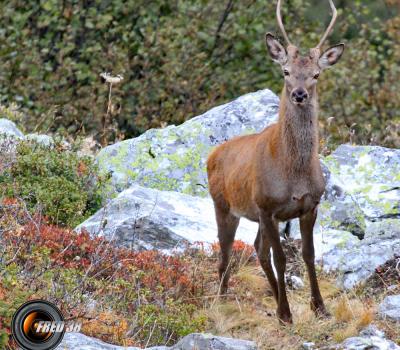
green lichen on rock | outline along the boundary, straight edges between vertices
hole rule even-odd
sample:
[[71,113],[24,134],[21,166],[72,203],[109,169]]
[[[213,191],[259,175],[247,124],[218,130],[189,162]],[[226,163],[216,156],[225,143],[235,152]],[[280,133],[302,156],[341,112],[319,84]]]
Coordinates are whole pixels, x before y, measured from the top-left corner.
[[[208,193],[205,181],[205,160],[212,146],[201,143],[196,143],[200,136],[207,137],[207,133],[201,125],[195,122],[191,128],[177,133],[177,127],[170,127],[166,129],[154,130],[148,135],[132,145],[127,142],[123,142],[115,148],[111,147],[103,150],[98,157],[99,166],[103,169],[108,169],[117,174],[119,185],[125,186],[134,182],[144,186],[161,190],[170,190],[177,191],[192,195],[204,196]],[[173,152],[169,148],[170,144],[174,145]]]
[[341,181],[347,193],[350,193],[360,205],[365,215],[370,218],[377,218],[390,215],[399,215],[398,203],[400,199],[398,193],[395,189],[399,187],[400,183],[396,178],[400,172],[400,154],[399,150],[379,147],[367,146],[358,146],[342,145],[331,155],[324,160],[331,172],[335,174]]

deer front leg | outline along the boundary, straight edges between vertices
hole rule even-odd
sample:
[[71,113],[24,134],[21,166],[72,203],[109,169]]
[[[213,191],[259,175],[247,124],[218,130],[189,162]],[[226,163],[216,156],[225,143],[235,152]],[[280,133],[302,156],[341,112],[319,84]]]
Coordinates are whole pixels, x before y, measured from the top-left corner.
[[[262,213],[260,217],[260,229],[261,239],[269,243],[272,248],[274,265],[277,273],[278,295],[277,301],[278,305],[277,310],[277,315],[281,324],[292,323],[292,317],[286,293],[285,275],[286,265],[286,258],[280,242],[280,239],[278,222],[266,213]],[[262,254],[266,254],[265,250]],[[263,259],[267,258],[265,255]]]
[[310,282],[311,294],[311,309],[315,312],[317,316],[329,316],[329,314],[326,310],[319,288],[316,274],[315,265],[315,258],[313,238],[313,228],[316,220],[317,214],[317,206],[315,209],[306,214],[300,218],[300,228],[302,240],[302,253],[304,261],[306,265],[309,277]]
[[256,252],[258,256],[260,264],[264,271],[266,275],[270,285],[274,297],[277,303],[278,301],[278,287],[276,278],[272,267],[271,260],[271,251],[270,253],[271,248],[270,243],[264,239],[263,240],[260,231],[259,227],[256,239],[254,244]]
[[227,292],[230,275],[230,260],[232,247],[234,240],[236,231],[239,223],[239,219],[235,217],[225,210],[221,209],[216,206],[215,208],[218,231],[218,235],[220,246],[220,258],[218,270],[219,274],[220,285],[219,290],[219,295],[223,295]]

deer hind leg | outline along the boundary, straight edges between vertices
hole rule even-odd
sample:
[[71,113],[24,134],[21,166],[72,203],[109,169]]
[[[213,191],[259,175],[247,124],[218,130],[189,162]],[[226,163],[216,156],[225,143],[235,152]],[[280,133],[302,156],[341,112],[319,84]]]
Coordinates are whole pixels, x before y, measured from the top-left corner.
[[232,246],[234,241],[235,235],[240,219],[236,217],[227,211],[216,207],[216,216],[218,231],[218,237],[220,245],[220,255],[219,268],[218,268],[220,284],[219,291],[220,295],[226,294],[228,286],[230,275],[230,262]]
[[304,261],[306,265],[309,277],[311,290],[311,309],[315,312],[317,316],[329,316],[329,314],[326,310],[319,288],[316,274],[315,265],[315,258],[313,238],[313,229],[315,222],[317,214],[317,207],[314,210],[301,217],[300,218],[300,228],[302,239],[302,253]]
[[266,275],[270,285],[274,298],[278,303],[278,287],[276,278],[272,267],[271,260],[271,246],[266,240],[262,238],[259,227],[256,239],[254,243],[255,249],[259,259],[260,264],[264,271]]
[[277,315],[281,324],[292,323],[292,317],[286,293],[285,273],[286,267],[286,257],[280,242],[279,226],[277,221],[268,213],[262,213],[260,216],[260,230],[261,238],[270,244],[272,248],[274,264],[277,274],[278,297],[277,300],[278,305],[277,310]]

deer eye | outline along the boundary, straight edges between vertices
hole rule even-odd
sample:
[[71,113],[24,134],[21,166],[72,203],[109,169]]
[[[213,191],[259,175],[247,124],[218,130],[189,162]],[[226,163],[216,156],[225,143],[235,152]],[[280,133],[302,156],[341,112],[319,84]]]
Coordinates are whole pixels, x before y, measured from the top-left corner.
[[290,74],[288,70],[286,69],[283,71],[285,76],[289,76]]
[[313,78],[317,80],[318,79],[320,74],[318,73],[316,74],[315,74]]

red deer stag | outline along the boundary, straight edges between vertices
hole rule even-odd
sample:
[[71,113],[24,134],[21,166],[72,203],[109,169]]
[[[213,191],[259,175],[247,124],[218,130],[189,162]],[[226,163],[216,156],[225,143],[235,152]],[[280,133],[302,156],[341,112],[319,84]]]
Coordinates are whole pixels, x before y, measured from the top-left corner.
[[[290,43],[281,19],[281,0],[277,4],[277,21],[287,44],[287,49],[270,33],[266,33],[266,42],[269,53],[273,60],[281,65],[285,83],[281,97],[278,122],[268,127],[259,133],[235,138],[217,147],[210,155],[207,162],[209,189],[214,202],[221,252],[219,268],[220,284],[220,294],[225,294],[228,286],[229,274],[229,261],[233,242],[240,218],[244,217],[259,224],[255,247],[260,263],[269,281],[274,296],[277,302],[277,316],[281,323],[292,323],[292,317],[287,299],[285,281],[286,258],[280,242],[278,223],[299,217],[302,240],[302,253],[309,275],[311,290],[311,307],[317,315],[328,315],[318,285],[314,260],[313,229],[317,214],[317,208],[325,188],[325,184],[318,156],[318,100],[316,88],[318,77],[323,70],[335,64],[340,58],[344,50],[344,44],[333,46],[321,54],[320,49],[335,24],[337,13],[333,1],[329,0],[333,12],[333,16],[328,28],[317,46],[309,50],[308,55],[302,56],[297,47]],[[273,254],[273,260],[277,275],[276,279],[271,263],[271,247]]]

